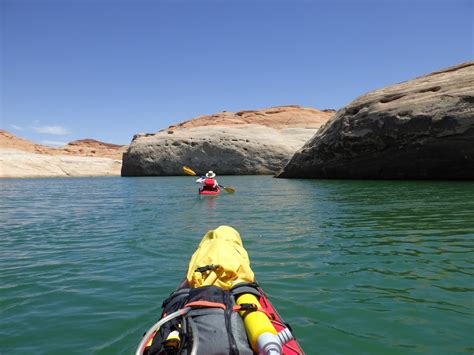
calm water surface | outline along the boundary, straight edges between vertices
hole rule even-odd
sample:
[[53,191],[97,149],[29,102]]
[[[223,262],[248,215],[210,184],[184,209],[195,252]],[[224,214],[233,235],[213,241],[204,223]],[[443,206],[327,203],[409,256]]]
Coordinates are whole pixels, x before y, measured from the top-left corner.
[[226,223],[239,230],[259,281],[282,316],[291,324],[300,343],[308,354],[445,354],[474,352],[474,311],[474,182],[317,181],[273,179],[269,177],[223,177],[220,182],[237,188],[237,194],[199,198],[192,177],[166,178],[99,178],[0,180],[0,354],[132,353],[143,333],[159,316],[161,302],[182,279],[190,257],[205,231]]

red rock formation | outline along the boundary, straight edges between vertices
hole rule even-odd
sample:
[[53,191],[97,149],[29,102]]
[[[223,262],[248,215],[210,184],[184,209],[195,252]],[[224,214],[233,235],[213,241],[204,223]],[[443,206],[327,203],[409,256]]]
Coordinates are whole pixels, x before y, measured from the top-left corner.
[[226,111],[210,115],[203,115],[183,122],[163,130],[172,131],[180,129],[207,126],[230,126],[250,124],[255,124],[265,126],[276,129],[281,129],[289,126],[305,128],[318,127],[325,123],[333,114],[335,110],[321,110],[293,105],[280,106],[258,110],[248,110],[240,111],[235,113]]
[[296,150],[300,147],[333,115],[333,111],[326,111],[296,106],[280,106],[258,110],[246,110],[235,113],[225,112],[202,116],[174,125],[155,134],[136,134],[129,148],[123,157],[122,176],[174,175],[183,175],[182,166],[187,164],[200,171],[214,170],[219,174],[272,174],[281,168]]
[[104,143],[93,139],[87,139],[72,141],[65,146],[60,148],[55,148],[33,143],[32,142],[12,134],[4,130],[0,130],[0,149],[11,149],[39,154],[54,155],[69,155],[80,156],[103,157],[117,159],[121,159],[122,153],[126,150],[128,146],[122,146],[108,143]]

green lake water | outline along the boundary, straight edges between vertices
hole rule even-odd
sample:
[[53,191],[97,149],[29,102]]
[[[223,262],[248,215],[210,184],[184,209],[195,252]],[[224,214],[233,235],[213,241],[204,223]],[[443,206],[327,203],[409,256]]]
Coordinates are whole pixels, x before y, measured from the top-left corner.
[[210,197],[198,197],[193,177],[30,179],[0,180],[0,354],[132,354],[144,331],[160,316],[161,302],[182,280],[189,259],[205,232],[222,224],[232,225],[240,232],[259,282],[284,319],[292,325],[294,333],[307,354],[439,354],[470,353],[474,352],[474,182],[282,180],[264,176],[221,177],[220,182],[237,189],[237,193]]

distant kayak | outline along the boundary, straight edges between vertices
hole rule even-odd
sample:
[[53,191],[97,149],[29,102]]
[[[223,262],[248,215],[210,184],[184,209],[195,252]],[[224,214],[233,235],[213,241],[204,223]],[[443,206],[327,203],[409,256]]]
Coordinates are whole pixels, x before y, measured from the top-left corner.
[[[228,193],[234,193],[235,189],[231,187],[227,186],[228,187],[218,184],[214,179],[214,183],[207,187],[205,186],[199,190],[199,194],[202,195],[218,195],[221,191],[221,189]],[[191,176],[200,176],[202,177],[195,182],[200,183],[202,183],[204,178],[204,185],[206,185],[204,177],[201,175],[196,174],[196,172],[190,168],[184,165],[183,169],[184,173]],[[211,170],[210,173],[214,174],[210,176],[215,176],[215,175]],[[212,188],[216,185],[216,189]]]
[[145,333],[134,355],[220,354],[261,355],[302,355],[304,352],[294,338],[290,327],[282,319],[273,307],[257,282],[251,268],[247,252],[243,247],[239,233],[230,226],[221,226],[205,235],[190,260],[186,277],[180,285],[162,304],[163,311],[160,320]]
[[220,187],[217,187],[216,190],[213,190],[199,189],[199,194],[202,195],[216,195],[220,194],[221,190]]

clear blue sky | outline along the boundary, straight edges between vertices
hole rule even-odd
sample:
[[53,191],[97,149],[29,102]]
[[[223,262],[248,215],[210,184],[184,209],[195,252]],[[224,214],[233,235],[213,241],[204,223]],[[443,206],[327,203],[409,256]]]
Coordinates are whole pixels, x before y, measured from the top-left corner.
[[202,114],[260,108],[278,105],[295,104],[319,108],[340,108],[365,92],[473,59],[473,0],[352,0],[305,1],[301,0],[250,1],[214,0],[116,0],[1,0],[2,80],[1,128],[36,142],[65,142],[86,137],[114,143],[128,144],[135,133],[154,132],[167,126]]

